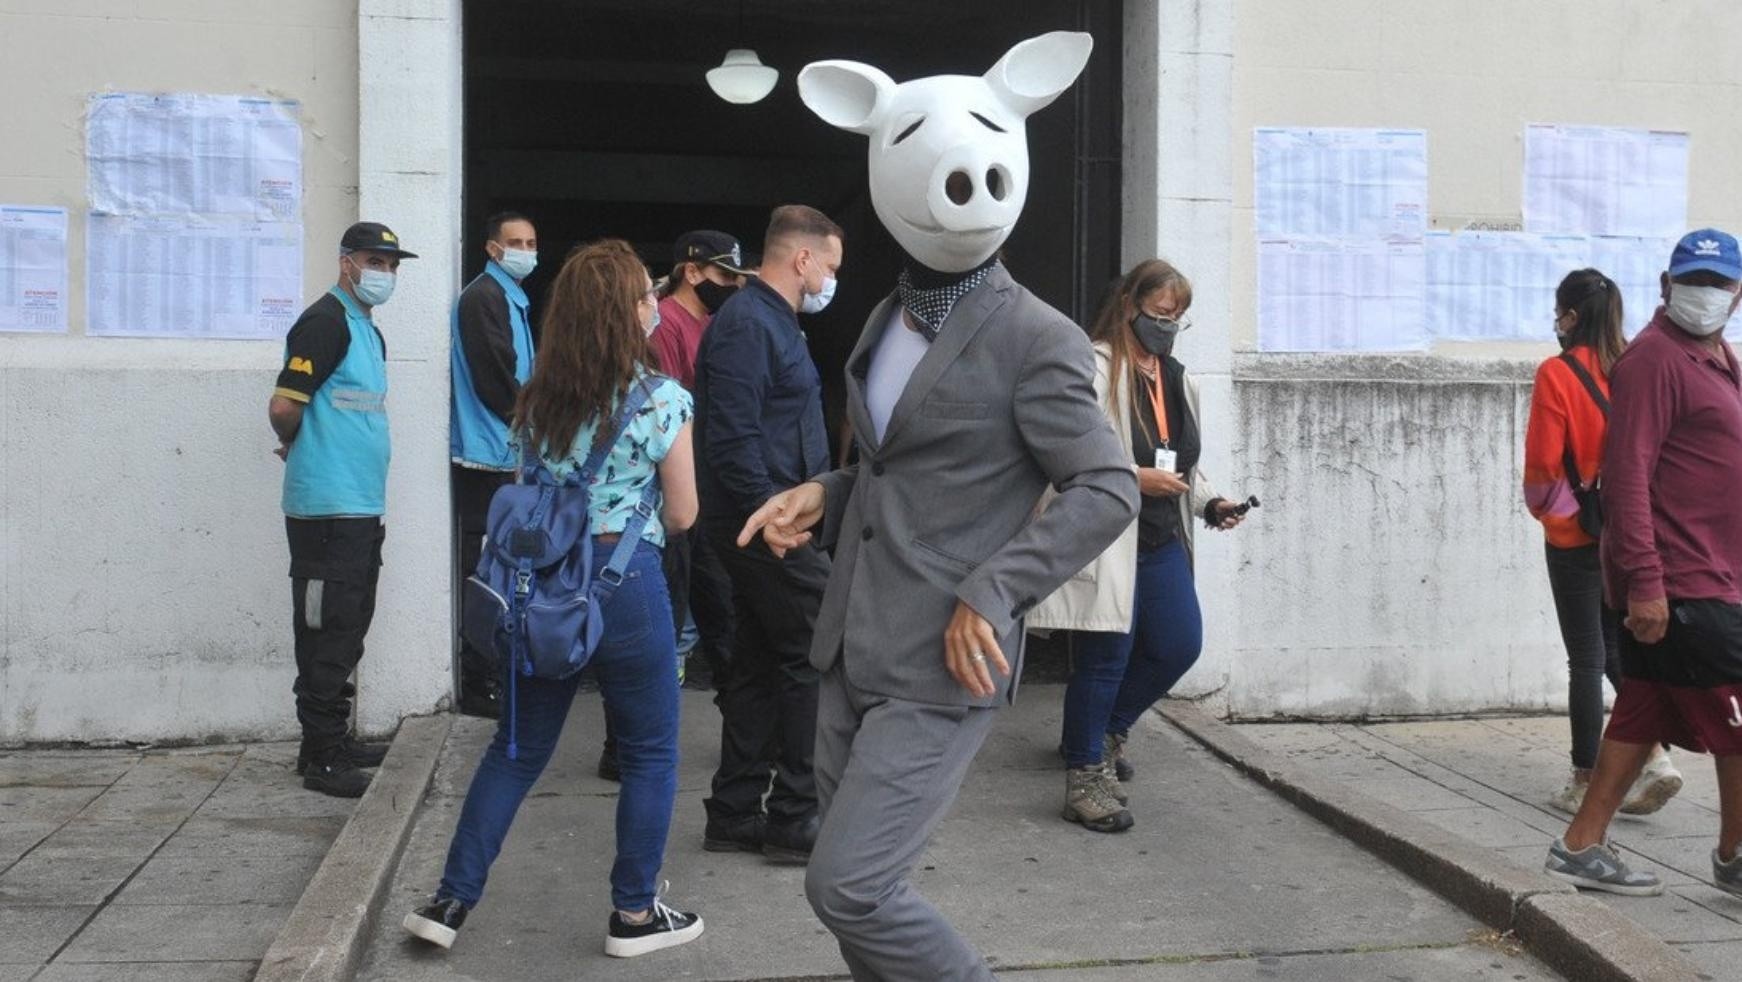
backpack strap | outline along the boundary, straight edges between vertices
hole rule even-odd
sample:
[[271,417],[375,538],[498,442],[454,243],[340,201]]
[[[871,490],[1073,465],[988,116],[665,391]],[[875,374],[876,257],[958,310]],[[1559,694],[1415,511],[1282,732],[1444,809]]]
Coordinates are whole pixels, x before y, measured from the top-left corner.
[[[629,519],[606,565],[602,568],[593,588],[594,602],[603,605],[622,583],[629,563],[649,522],[655,515],[660,490],[656,473],[655,478],[649,480],[636,503],[634,514]],[[626,429],[629,421],[650,396],[649,386],[638,383],[625,398],[617,417],[611,443],[597,444],[588,462],[587,487],[591,482],[592,472]]]
[[648,387],[638,381],[625,394],[617,410],[610,419],[608,426],[599,428],[595,433],[593,445],[579,472],[581,487],[589,487],[612,450],[649,397]]

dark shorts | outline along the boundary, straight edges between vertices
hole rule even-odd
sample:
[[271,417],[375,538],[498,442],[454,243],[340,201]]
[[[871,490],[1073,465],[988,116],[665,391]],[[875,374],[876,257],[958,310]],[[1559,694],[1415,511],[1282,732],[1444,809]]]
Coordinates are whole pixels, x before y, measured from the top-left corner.
[[1717,600],[1671,600],[1669,625],[1664,639],[1655,645],[1641,645],[1625,627],[1620,632],[1620,655],[1623,683],[1612,711],[1605,738],[1632,744],[1669,743],[1694,751],[1725,755],[1742,755],[1742,606]]

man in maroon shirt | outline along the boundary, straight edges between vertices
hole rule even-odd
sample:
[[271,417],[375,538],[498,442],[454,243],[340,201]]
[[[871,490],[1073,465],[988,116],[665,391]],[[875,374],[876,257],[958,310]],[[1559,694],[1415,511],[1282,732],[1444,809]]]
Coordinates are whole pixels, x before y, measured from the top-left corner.
[[[700,230],[687,233],[676,242],[673,268],[659,304],[660,318],[651,340],[662,371],[693,391],[695,381],[695,361],[702,337],[715,311],[744,284],[750,272],[737,239],[721,231]],[[703,536],[686,536],[668,546],[667,576],[675,599],[674,610],[680,620],[693,619],[699,636],[700,663],[691,658],[685,682],[691,688],[717,687],[724,683],[735,619],[729,580],[724,567]]]
[[1735,237],[1703,228],[1678,242],[1662,280],[1664,305],[1616,363],[1611,376],[1612,406],[1602,479],[1605,520],[1601,551],[1608,605],[1625,613],[1619,640],[1623,680],[1584,803],[1561,839],[1551,846],[1546,868],[1551,875],[1581,887],[1635,895],[1655,895],[1664,888],[1655,875],[1630,869],[1604,838],[1624,795],[1660,742],[1716,755],[1722,821],[1713,860],[1715,886],[1742,896],[1742,614],[1742,366],[1724,338],[1724,326],[1742,301],[1742,257]]
[[750,270],[744,263],[739,241],[723,232],[700,230],[687,233],[676,242],[673,270],[667,280],[659,306],[660,316],[651,338],[662,372],[680,382],[688,391],[694,388],[695,360],[701,339],[712,314],[745,282]]

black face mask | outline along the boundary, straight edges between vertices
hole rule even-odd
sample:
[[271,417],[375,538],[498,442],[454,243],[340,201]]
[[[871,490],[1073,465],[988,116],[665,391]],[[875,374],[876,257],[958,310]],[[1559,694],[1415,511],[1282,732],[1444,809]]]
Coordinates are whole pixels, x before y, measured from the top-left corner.
[[1160,358],[1169,357],[1179,330],[1178,322],[1167,318],[1157,318],[1140,312],[1131,320],[1131,326],[1140,345],[1148,352]]
[[738,286],[721,284],[709,279],[704,279],[693,287],[699,300],[710,315],[716,313],[730,297],[738,291]]

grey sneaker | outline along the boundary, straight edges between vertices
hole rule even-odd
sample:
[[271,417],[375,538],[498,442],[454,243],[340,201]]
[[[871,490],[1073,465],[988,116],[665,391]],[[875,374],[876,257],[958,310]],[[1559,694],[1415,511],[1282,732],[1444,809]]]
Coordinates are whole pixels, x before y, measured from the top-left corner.
[[1663,892],[1664,886],[1657,876],[1649,872],[1634,871],[1620,858],[1611,843],[1600,843],[1577,852],[1571,851],[1560,837],[1550,847],[1544,870],[1551,876],[1579,887],[1630,896],[1656,896]]
[[1742,850],[1728,862],[1722,862],[1715,848],[1712,855],[1714,885],[1718,888],[1734,895],[1742,896]]
[[1131,813],[1121,805],[1110,790],[1101,765],[1067,770],[1067,795],[1062,817],[1097,832],[1120,832],[1131,828],[1134,823]]

